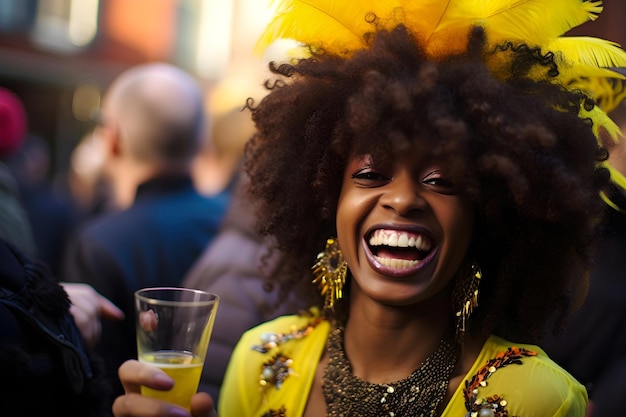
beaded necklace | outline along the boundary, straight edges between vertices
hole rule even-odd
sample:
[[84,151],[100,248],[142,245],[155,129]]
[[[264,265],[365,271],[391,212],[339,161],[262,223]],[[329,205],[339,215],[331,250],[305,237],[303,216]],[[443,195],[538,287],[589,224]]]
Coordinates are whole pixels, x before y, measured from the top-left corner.
[[328,348],[329,361],[324,374],[322,387],[327,406],[327,417],[359,416],[364,417],[421,417],[433,417],[446,392],[451,374],[458,356],[458,345],[451,336],[444,338],[435,352],[405,379],[389,384],[372,384],[353,375],[351,365],[345,355],[343,345],[344,327],[337,327],[331,331],[328,341]]

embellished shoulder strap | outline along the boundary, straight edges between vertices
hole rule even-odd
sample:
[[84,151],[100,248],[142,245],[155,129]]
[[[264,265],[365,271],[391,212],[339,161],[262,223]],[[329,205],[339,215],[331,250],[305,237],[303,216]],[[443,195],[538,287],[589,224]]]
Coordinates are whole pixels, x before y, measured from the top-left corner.
[[268,332],[261,334],[260,343],[252,346],[253,350],[263,354],[271,354],[269,359],[263,363],[259,379],[259,383],[264,392],[269,386],[273,385],[280,389],[285,379],[292,374],[292,369],[293,359],[281,352],[280,346],[289,341],[296,339],[303,339],[308,335],[325,319],[314,311],[307,313],[311,315],[310,319],[303,327],[294,327],[284,332]]
[[522,365],[522,357],[537,356],[536,352],[523,348],[512,346],[505,351],[500,353],[494,358],[490,359],[480,368],[476,374],[466,381],[463,391],[467,413],[466,417],[508,417],[509,415],[507,408],[508,403],[506,399],[496,394],[489,397],[479,397],[479,388],[487,386],[487,380],[499,369],[508,365],[513,364]]
[[[298,374],[294,369],[294,360],[289,353],[290,349],[283,349],[286,343],[295,340],[303,340],[313,332],[322,323],[326,321],[320,314],[318,309],[312,309],[300,314],[300,318],[306,318],[303,324],[301,319],[299,325],[293,324],[282,331],[263,332],[259,337],[259,343],[251,345],[251,349],[259,354],[264,355],[267,359],[261,365],[258,382],[265,404],[271,388],[274,387],[277,391],[281,389],[284,383],[291,375]],[[270,407],[261,417],[285,417],[287,414],[287,410],[284,404],[276,408]]]

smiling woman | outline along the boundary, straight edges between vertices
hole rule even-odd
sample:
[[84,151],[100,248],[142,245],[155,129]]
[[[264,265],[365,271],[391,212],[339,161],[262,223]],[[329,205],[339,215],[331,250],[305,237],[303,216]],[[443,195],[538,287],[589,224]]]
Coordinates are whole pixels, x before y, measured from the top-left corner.
[[[604,207],[599,194],[609,183],[608,171],[598,165],[605,156],[588,122],[578,116],[586,97],[554,83],[532,81],[528,74],[550,70],[556,61],[536,50],[517,46],[493,50],[487,47],[484,30],[477,28],[470,32],[468,51],[435,61],[428,58],[420,42],[402,25],[375,33],[365,48],[344,59],[329,53],[313,52],[313,58],[274,68],[275,72],[292,80],[277,88],[252,110],[258,131],[249,144],[247,168],[251,192],[258,200],[259,229],[276,238],[285,259],[284,288],[309,287],[308,266],[329,236],[336,236],[341,253],[331,259],[347,264],[346,286],[338,292],[335,285],[344,279],[330,261],[326,276],[317,279],[324,295],[341,293],[344,297],[330,303],[309,289],[312,305],[326,306],[325,311],[271,322],[247,332],[234,352],[220,398],[220,414],[249,416],[432,415],[453,416],[466,414],[566,416],[585,415],[586,391],[533,344],[551,324],[562,320],[585,287],[595,225]],[[263,356],[249,348],[266,334],[282,334],[316,321],[319,313],[326,318],[306,336],[274,344]],[[512,63],[506,76],[496,78],[482,57],[500,55],[525,64],[524,70]],[[264,394],[255,398],[259,373]],[[276,368],[283,370],[278,384]]]
[[[246,150],[250,194],[255,200],[259,231],[274,238],[283,258],[283,270],[267,279],[284,291],[310,295],[311,311],[266,322],[246,332],[233,353],[219,398],[221,416],[289,417],[342,416],[584,416],[587,399],[585,388],[555,363],[535,344],[545,331],[558,327],[585,289],[595,231],[606,207],[600,196],[610,185],[607,151],[599,145],[600,131],[616,134],[614,126],[594,100],[596,93],[569,82],[575,74],[610,75],[583,60],[542,48],[542,44],[560,45],[550,34],[595,16],[600,3],[576,0],[520,2],[516,11],[510,1],[488,1],[479,12],[461,0],[444,2],[343,2],[341,10],[324,10],[351,29],[344,32],[307,21],[330,2],[305,2],[319,6],[314,12],[298,1],[289,1],[265,34],[301,39],[307,46],[303,59],[271,67],[279,82],[267,82],[270,92],[260,104],[249,103],[257,129]],[[138,364],[129,362],[119,372],[126,384],[156,382],[131,376]],[[626,63],[626,52],[614,49],[615,62]],[[118,404],[117,415],[140,415]],[[512,21],[527,23],[515,33],[508,30]],[[536,6],[551,13],[535,13]],[[534,32],[545,26],[548,34]]]

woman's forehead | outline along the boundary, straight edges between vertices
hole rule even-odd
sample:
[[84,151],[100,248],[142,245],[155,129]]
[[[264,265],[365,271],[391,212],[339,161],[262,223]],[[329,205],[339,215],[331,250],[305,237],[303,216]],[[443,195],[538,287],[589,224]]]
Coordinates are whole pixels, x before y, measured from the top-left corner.
[[418,169],[422,168],[426,165],[448,165],[452,162],[453,156],[440,152],[435,152],[432,148],[425,146],[420,146],[401,151],[389,149],[375,149],[370,152],[366,150],[362,152],[353,152],[349,157],[347,162],[349,166],[359,166],[363,167],[367,166],[377,168],[389,168],[402,165],[411,169]]

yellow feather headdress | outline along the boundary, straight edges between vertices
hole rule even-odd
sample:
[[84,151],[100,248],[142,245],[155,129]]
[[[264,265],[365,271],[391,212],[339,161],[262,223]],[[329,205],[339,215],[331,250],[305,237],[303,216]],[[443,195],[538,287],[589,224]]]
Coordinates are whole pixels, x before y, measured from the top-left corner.
[[[599,141],[603,129],[615,143],[622,137],[620,129],[607,115],[625,96],[626,77],[612,68],[626,68],[626,53],[617,43],[593,37],[568,37],[563,35],[571,29],[591,20],[595,20],[604,8],[600,0],[275,0],[276,14],[257,42],[257,51],[262,51],[278,39],[289,39],[297,41],[311,49],[346,56],[357,50],[367,48],[368,34],[372,32],[374,18],[378,28],[391,29],[401,23],[421,42],[429,56],[433,59],[464,51],[467,46],[468,34],[472,27],[480,26],[484,29],[489,48],[508,42],[541,48],[542,53],[552,52],[559,67],[559,74],[554,80],[567,88],[581,90],[598,103],[591,111],[581,110],[580,117],[592,119],[594,132]],[[615,184],[626,189],[626,177],[604,161]],[[491,70],[497,73],[495,62]]]

